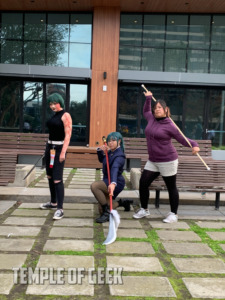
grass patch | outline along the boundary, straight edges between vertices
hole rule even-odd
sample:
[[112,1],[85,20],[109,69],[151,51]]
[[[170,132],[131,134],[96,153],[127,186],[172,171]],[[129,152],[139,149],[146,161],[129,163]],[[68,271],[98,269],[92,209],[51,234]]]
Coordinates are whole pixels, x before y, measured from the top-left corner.
[[224,229],[216,230],[212,229],[202,228],[195,224],[191,224],[193,225],[190,225],[191,230],[195,232],[202,240],[202,242],[206,244],[217,254],[224,254],[224,250],[221,248],[219,244],[223,243],[223,241],[215,241],[210,238],[207,234],[206,231],[216,232],[214,231],[220,232],[224,232]]

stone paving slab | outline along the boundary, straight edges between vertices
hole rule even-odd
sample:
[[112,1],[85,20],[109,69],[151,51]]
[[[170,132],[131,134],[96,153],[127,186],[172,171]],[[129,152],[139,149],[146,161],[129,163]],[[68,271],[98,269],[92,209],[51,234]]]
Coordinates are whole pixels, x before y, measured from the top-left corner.
[[208,298],[225,299],[225,278],[183,278],[183,281],[190,293],[193,298]]
[[143,276],[123,276],[123,284],[121,285],[110,285],[109,287],[110,291],[110,295],[114,296],[135,297],[166,297],[167,300],[170,297],[176,297],[176,295],[169,281],[166,277],[155,277],[149,276],[151,277]]
[[34,186],[37,187],[48,188],[48,186],[49,186],[47,182],[44,182],[40,181]]
[[10,238],[6,239],[2,239],[1,237],[0,242],[0,251],[30,251],[35,241],[34,239],[8,239]]
[[[124,229],[118,228],[117,233],[117,237],[122,238],[147,238],[147,236],[145,232],[143,231],[145,230],[137,229]],[[107,230],[105,227],[104,232],[105,238],[108,234],[108,228]]]
[[197,224],[197,225],[202,228],[206,228],[219,229],[225,228],[225,223],[223,222],[211,222],[203,221],[199,221],[195,223]]
[[26,260],[27,256],[27,254],[0,254],[0,269],[3,269],[12,270],[12,268],[18,268],[22,266]]
[[12,289],[14,283],[13,282],[13,274],[0,274],[0,283],[1,281],[0,288],[0,294],[8,295],[9,294],[11,289]]
[[225,241],[225,232],[206,232],[211,239],[221,241]]
[[0,214],[6,213],[5,212],[16,204],[16,201],[6,201],[0,200]]
[[75,268],[85,268],[86,270],[89,268],[93,268],[94,266],[94,258],[93,256],[89,256],[69,255],[41,255],[38,262],[37,267],[39,268],[43,267],[44,268],[52,268],[56,269],[57,268],[63,268],[67,269],[72,267]]
[[[119,226],[119,228],[142,228],[142,227],[139,221],[135,220],[133,220],[121,219]],[[103,227],[105,228],[107,227],[108,229],[109,225],[107,221],[106,223],[103,223]]]
[[48,216],[49,212],[49,210],[45,210],[29,209],[16,209],[16,211],[15,209],[11,215],[14,216],[27,216],[34,217],[32,216],[37,217],[41,216],[39,217],[44,217]]
[[69,184],[68,188],[75,189],[79,188],[82,189],[86,189],[90,187],[90,185],[88,184]]
[[56,228],[52,228],[49,235],[51,237],[60,238],[75,238],[73,239],[81,238],[81,239],[85,238],[89,239],[93,238],[93,228],[80,228],[62,227],[54,227]]
[[64,218],[60,220],[56,222],[55,221],[53,225],[55,226],[59,226],[80,227],[86,226],[93,227],[93,219],[78,218],[74,219],[68,218]]
[[111,244],[106,246],[106,252],[111,253],[119,253],[126,254],[124,253],[133,254],[154,254],[155,252],[151,244],[147,242],[135,242],[119,241],[115,241],[115,242]]
[[154,228],[171,229],[190,229],[189,225],[185,222],[180,222],[174,223],[168,224],[170,223],[166,223],[155,221],[149,221],[149,224]]
[[21,218],[23,217],[8,217],[3,223],[3,224],[10,225],[15,225],[32,226],[40,226],[44,224],[46,220],[45,218],[40,218],[42,217],[36,218],[32,217]]
[[225,252],[225,244],[220,244],[220,246]]
[[43,251],[94,251],[94,242],[90,240],[67,240],[63,239],[65,240],[47,240],[45,245],[43,249]]
[[190,231],[186,231],[164,230],[158,230],[156,231],[158,235],[161,240],[168,240],[185,241],[201,241],[201,238],[195,233]]
[[167,253],[177,255],[215,255],[215,254],[209,246],[205,244],[199,243],[195,243],[187,242],[189,243],[177,242],[164,242],[162,243]]
[[39,233],[41,228],[39,227],[28,227],[10,226],[0,226],[0,236],[33,236],[37,236]]
[[64,215],[67,217],[81,217],[88,218],[92,217],[93,219],[93,214],[94,214],[93,210],[83,210],[79,209],[81,210],[66,210],[64,211]]
[[221,259],[211,258],[171,258],[172,261],[178,271],[178,272],[187,273],[209,273],[224,274],[225,272],[225,264]]
[[216,216],[212,216],[208,215],[210,216],[205,215],[201,216],[202,215],[190,216],[186,215],[182,216],[179,215],[179,220],[200,220],[205,221],[203,220],[209,221],[207,220],[216,221],[224,221],[225,217],[222,215]]
[[[64,201],[63,209],[65,210],[69,209],[70,210],[89,210],[93,211],[94,210],[94,206],[93,204],[85,203],[65,203]],[[25,209],[36,209],[34,208],[40,209],[40,204],[42,203],[23,203],[19,206],[19,210],[20,208]]]
[[84,277],[82,280],[82,284],[71,284],[70,280],[68,284],[68,277],[64,276],[62,280],[66,282],[62,285],[50,284],[49,281],[45,281],[45,285],[35,284],[28,286],[26,293],[28,295],[53,295],[57,296],[61,295],[66,296],[70,296],[70,295],[74,297],[74,300],[76,295],[90,296],[94,296],[94,285],[88,283],[88,277]]
[[132,272],[161,272],[164,270],[163,269],[158,258],[154,257],[134,257],[128,256],[124,257],[116,256],[108,256],[106,257],[107,263],[107,267],[116,268],[123,268],[123,271]]

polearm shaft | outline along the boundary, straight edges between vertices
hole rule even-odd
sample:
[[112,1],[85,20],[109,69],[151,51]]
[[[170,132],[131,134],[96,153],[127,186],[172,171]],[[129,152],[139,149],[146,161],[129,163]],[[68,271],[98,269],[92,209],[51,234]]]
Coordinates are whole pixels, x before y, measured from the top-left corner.
[[31,169],[26,175],[23,179],[24,180],[28,177],[33,170],[37,165],[41,159],[46,155],[44,153],[37,161],[33,167]]
[[[183,133],[173,120],[169,117],[169,118],[178,130],[180,133],[184,138],[190,147],[191,149],[192,147],[192,146],[190,142]],[[201,154],[197,153],[196,154],[205,166],[207,170],[210,170],[210,168],[203,159],[200,155]],[[147,88],[143,85],[145,84],[143,84],[141,85],[143,89],[147,92],[148,92]],[[152,95],[152,99],[156,102],[156,100]]]

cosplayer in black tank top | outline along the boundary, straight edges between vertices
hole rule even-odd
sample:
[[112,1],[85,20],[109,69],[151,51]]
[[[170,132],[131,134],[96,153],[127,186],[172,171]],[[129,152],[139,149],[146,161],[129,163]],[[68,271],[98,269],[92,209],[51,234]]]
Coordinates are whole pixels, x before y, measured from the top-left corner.
[[52,141],[63,141],[65,137],[64,125],[61,119],[63,115],[66,112],[63,110],[60,111],[55,113],[52,118],[47,121],[47,125],[49,129],[49,140]]

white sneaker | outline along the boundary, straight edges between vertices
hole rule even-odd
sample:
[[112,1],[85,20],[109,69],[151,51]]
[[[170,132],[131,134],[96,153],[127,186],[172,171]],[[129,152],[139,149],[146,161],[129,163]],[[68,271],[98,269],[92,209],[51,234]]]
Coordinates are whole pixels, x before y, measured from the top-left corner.
[[163,218],[163,222],[168,223],[173,223],[178,221],[178,216],[174,213],[170,212],[170,214],[169,212],[167,216],[164,220]]
[[150,214],[149,209],[140,208],[133,216],[133,218],[138,219],[148,216],[150,216]]

